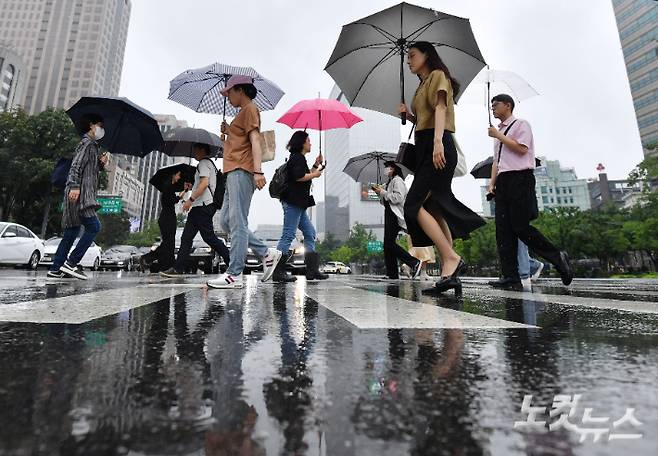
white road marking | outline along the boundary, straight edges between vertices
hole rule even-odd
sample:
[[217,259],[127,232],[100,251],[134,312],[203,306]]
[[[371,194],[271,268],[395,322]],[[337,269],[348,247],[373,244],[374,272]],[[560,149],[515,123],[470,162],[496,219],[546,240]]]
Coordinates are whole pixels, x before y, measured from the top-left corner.
[[69,296],[0,305],[0,322],[62,323],[79,324],[106,316],[115,314],[149,304],[182,293],[171,287],[157,288],[138,286],[134,287],[106,290]]
[[536,326],[528,325],[454,310],[389,296],[381,293],[373,292],[334,283],[330,286],[312,287],[306,287],[305,294],[320,304],[343,318],[360,329],[391,328],[459,328],[463,329],[474,328],[488,329],[511,328],[536,328]]

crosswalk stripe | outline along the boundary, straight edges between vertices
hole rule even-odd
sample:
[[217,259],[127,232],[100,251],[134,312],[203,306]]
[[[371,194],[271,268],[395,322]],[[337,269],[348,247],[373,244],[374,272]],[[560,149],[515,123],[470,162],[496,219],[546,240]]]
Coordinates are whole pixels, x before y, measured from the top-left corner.
[[115,314],[149,304],[182,293],[169,287],[157,288],[139,286],[135,287],[105,290],[62,297],[0,305],[0,322],[60,323],[79,324],[106,316]]
[[391,328],[429,328],[433,329],[448,328],[474,329],[523,328],[537,328],[535,326],[498,319],[421,303],[344,285],[337,285],[335,282],[329,285],[314,287],[307,287],[305,293],[310,298],[343,318],[360,329]]

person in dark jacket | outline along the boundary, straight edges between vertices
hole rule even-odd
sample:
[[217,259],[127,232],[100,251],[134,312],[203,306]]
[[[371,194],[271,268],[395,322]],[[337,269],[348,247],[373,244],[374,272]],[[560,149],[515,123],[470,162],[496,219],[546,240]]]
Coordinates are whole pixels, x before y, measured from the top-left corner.
[[[149,266],[152,272],[164,271],[174,266],[175,260],[175,239],[177,224],[177,220],[175,207],[187,191],[192,188],[192,183],[185,182],[185,189],[178,194],[174,191],[175,184],[181,180],[181,172],[179,171],[171,176],[171,180],[166,182],[160,196],[161,202],[161,210],[158,220],[158,224],[161,235],[161,244],[154,250],[144,255],[140,259],[140,265],[143,271]],[[158,262],[157,271],[152,264],[156,259]]]
[[[56,279],[71,277],[86,280],[87,277],[79,264],[86,252],[93,242],[101,227],[96,211],[101,207],[96,200],[100,172],[108,162],[107,152],[101,152],[97,141],[104,137],[103,118],[96,114],[87,114],[81,119],[76,127],[83,136],[75,151],[64,192],[62,224],[63,236],[55,254],[52,266],[47,274],[47,278]],[[74,250],[69,253],[80,232],[82,226],[85,231],[78,241]]]
[[284,214],[284,223],[281,237],[276,248],[283,255],[273,271],[272,280],[276,282],[294,281],[295,277],[287,277],[285,270],[285,265],[292,254],[289,250],[298,228],[302,231],[304,238],[306,273],[307,280],[324,280],[329,277],[319,271],[319,256],[315,250],[316,232],[307,214],[307,208],[314,206],[315,202],[311,194],[311,184],[313,179],[319,178],[322,174],[320,167],[323,158],[321,154],[317,157],[311,171],[304,156],[311,151],[311,144],[309,135],[304,131],[297,131],[292,136],[287,146],[290,154],[287,164],[287,170],[288,184],[281,197]]

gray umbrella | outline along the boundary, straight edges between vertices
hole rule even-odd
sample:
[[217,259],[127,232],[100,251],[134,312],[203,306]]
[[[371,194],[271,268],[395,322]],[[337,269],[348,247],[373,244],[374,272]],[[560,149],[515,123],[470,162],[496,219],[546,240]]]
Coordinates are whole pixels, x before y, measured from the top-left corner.
[[174,156],[191,157],[191,148],[193,144],[200,143],[209,145],[211,150],[211,157],[223,157],[223,144],[219,136],[202,129],[190,128],[182,128],[172,129],[165,134],[164,140],[165,140],[162,152],[170,156]]
[[[396,154],[375,151],[360,155],[349,159],[343,171],[351,177],[357,182],[367,184],[374,183],[381,184],[386,177],[385,167],[384,163],[396,160]],[[400,164],[396,163],[400,168],[404,175],[411,174],[409,170]]]
[[426,41],[433,44],[453,77],[459,81],[464,90],[485,65],[484,61],[468,20],[433,10],[406,3],[403,3],[343,26],[339,39],[325,69],[335,81],[352,105],[396,116],[399,102],[412,99],[419,81],[410,71],[404,60],[410,44],[417,41]]

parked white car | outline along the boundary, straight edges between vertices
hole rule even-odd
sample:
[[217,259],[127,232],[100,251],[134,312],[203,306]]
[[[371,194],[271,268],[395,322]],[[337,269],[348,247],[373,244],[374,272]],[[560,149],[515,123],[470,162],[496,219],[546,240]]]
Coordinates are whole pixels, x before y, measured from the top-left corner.
[[[92,242],[91,245],[80,262],[81,266],[97,271],[100,268],[102,252],[101,248],[96,244]],[[55,253],[62,239],[58,237],[54,237],[45,241],[45,248],[43,258],[39,264],[42,266],[51,266],[53,262]],[[71,252],[75,247],[80,238],[78,238],[74,243]]]
[[341,262],[328,261],[323,267],[322,272],[329,274],[352,274],[352,271],[350,267]]
[[6,222],[0,222],[0,264],[7,265],[17,265],[26,266],[31,269],[36,269],[40,261],[44,255],[44,244],[32,231],[22,225]]

